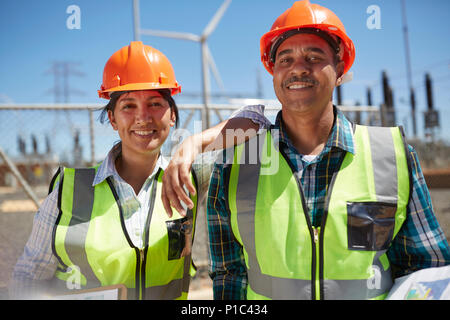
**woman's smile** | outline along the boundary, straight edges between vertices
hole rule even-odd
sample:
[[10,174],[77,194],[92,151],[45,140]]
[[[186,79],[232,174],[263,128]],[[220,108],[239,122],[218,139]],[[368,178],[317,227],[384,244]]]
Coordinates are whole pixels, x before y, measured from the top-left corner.
[[143,90],[141,91],[133,91],[121,96],[117,102],[115,110],[109,113],[110,121],[114,129],[118,132],[122,142],[123,150],[127,150],[142,154],[158,152],[167,138],[171,128],[175,123],[175,117],[167,101],[161,95],[157,90]]

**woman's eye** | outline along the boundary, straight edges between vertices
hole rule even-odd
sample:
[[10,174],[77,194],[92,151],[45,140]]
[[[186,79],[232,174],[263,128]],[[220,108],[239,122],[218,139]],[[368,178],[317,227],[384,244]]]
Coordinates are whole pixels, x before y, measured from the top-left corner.
[[164,101],[164,100],[162,101],[158,99],[154,99],[156,100],[149,102],[149,106],[154,107],[163,107],[165,106]]

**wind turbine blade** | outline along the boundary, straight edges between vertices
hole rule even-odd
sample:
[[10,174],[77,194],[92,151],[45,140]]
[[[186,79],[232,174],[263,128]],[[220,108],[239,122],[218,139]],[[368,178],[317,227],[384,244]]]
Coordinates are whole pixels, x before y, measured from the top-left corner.
[[221,6],[217,11],[204,30],[202,36],[205,39],[209,37],[209,36],[214,30],[225,12],[231,2],[231,0],[225,0],[223,4]]
[[207,62],[211,70],[216,81],[222,92],[226,91],[225,90],[223,82],[221,78],[214,60],[210,50],[209,49],[205,42],[207,58]]
[[152,30],[146,29],[142,29],[140,34],[147,35],[161,37],[171,38],[185,40],[197,42],[199,42],[201,38],[197,35],[190,33],[176,32],[168,31]]

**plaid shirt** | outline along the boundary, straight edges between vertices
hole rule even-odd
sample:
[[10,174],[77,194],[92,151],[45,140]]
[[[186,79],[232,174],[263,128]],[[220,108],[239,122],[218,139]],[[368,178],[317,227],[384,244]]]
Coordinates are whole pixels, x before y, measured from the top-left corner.
[[[387,252],[395,277],[401,276],[423,268],[435,267],[450,264],[450,250],[444,234],[437,221],[433,212],[430,196],[421,170],[415,150],[409,145],[409,154],[412,164],[413,186],[409,204],[407,208],[407,217],[402,227]],[[242,247],[234,240],[229,221],[229,213],[226,206],[224,183],[224,171],[230,169],[230,165],[215,163],[210,184],[207,205],[207,218],[209,231],[211,264],[210,276],[213,280],[214,299],[246,299],[247,276]],[[280,111],[275,122],[274,129],[280,129],[280,145],[295,169],[295,173],[300,179],[313,226],[320,226],[324,209],[326,195],[333,173],[339,169],[339,159],[346,152],[355,153],[352,126],[341,111],[335,108],[335,121],[332,131],[324,148],[320,154],[312,160],[298,153],[284,130]],[[222,153],[223,159],[222,163],[226,163],[226,150]],[[267,128],[270,123],[264,124]]]

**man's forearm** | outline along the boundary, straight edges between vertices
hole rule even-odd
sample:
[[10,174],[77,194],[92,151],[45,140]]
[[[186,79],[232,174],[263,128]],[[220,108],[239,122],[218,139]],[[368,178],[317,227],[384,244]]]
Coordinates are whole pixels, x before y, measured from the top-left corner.
[[253,121],[247,118],[233,118],[222,122],[213,127],[209,128],[202,132],[194,135],[188,138],[191,145],[197,153],[220,150],[232,147],[245,141],[256,135],[260,125],[254,123]]

